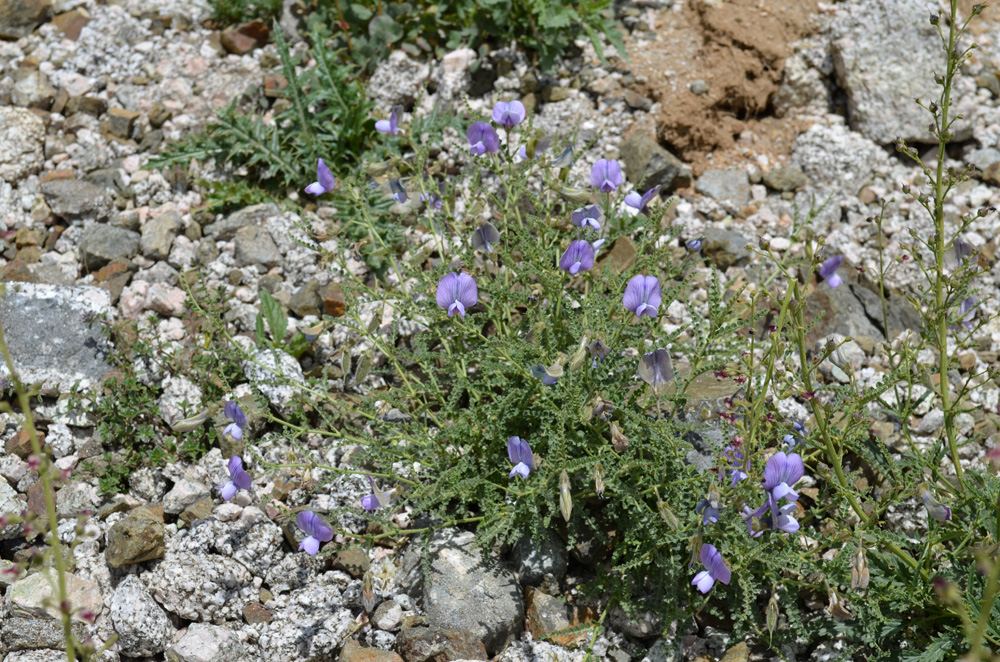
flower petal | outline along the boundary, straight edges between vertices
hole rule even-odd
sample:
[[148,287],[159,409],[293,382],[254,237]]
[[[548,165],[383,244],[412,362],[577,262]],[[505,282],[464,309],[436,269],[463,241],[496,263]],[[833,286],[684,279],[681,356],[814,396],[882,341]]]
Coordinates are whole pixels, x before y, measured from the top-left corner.
[[392,129],[392,125],[390,120],[379,120],[375,122],[375,127],[376,131],[383,133],[389,134],[393,133]]
[[455,299],[454,295],[458,278],[458,274],[451,272],[442,277],[439,281],[437,290],[436,299],[438,306],[442,308],[447,309],[454,303]]
[[470,308],[476,305],[478,301],[478,289],[475,280],[468,274],[463,272],[458,275],[458,300],[462,303],[465,308]]
[[225,501],[231,500],[238,490],[237,486],[235,485],[233,481],[229,481],[224,484],[221,489],[221,498]]
[[303,511],[298,514],[296,520],[297,526],[308,535],[312,535],[314,528],[314,523],[317,518],[313,511]]
[[696,585],[699,591],[703,594],[707,594],[714,584],[715,580],[707,570],[703,570],[696,575],[692,581],[692,585]]
[[227,467],[228,471],[231,477],[236,471],[242,470],[242,461],[241,457],[237,455],[233,455],[228,462]]
[[330,170],[326,165],[322,158],[318,159],[317,174],[318,183],[323,187],[324,191],[330,191],[334,189],[336,184],[335,178]]
[[315,556],[319,550],[319,540],[312,536],[307,536],[300,544],[299,551],[304,551],[311,556]]
[[640,274],[632,277],[628,282],[623,298],[623,304],[625,308],[633,312],[637,312],[637,310],[642,304],[642,287],[644,280],[644,276]]
[[252,477],[241,468],[234,472],[231,480],[239,489],[250,490],[252,486]]
[[367,511],[373,511],[377,509],[380,505],[378,499],[374,493],[363,496],[361,500],[362,507]]

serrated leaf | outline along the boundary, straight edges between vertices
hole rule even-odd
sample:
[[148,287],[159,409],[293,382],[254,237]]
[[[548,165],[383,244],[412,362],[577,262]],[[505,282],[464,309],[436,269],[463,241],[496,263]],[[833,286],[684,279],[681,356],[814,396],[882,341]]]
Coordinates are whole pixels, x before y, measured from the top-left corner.
[[256,341],[258,348],[263,349],[266,345],[267,340],[263,317],[259,312],[255,319],[255,331]]
[[260,290],[260,296],[263,314],[267,322],[272,338],[275,343],[282,343],[287,329],[287,319],[281,308],[279,303],[274,299],[272,295],[265,290]]

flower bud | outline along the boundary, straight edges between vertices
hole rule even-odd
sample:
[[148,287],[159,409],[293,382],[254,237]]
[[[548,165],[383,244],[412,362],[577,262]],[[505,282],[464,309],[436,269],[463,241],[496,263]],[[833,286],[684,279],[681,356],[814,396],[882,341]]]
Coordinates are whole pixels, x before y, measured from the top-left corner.
[[571,518],[572,508],[572,500],[570,480],[567,471],[563,470],[560,475],[559,482],[560,504],[560,511],[565,521],[569,522]]
[[599,498],[603,498],[605,487],[603,465],[599,462],[594,465],[594,473],[595,493]]

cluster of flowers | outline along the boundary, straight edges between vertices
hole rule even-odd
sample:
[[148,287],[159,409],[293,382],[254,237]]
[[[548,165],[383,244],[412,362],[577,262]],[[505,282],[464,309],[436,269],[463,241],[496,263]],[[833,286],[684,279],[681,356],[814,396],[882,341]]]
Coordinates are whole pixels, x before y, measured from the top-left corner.
[[[296,520],[297,524],[302,531],[306,533],[306,538],[300,543],[299,550],[311,555],[318,554],[320,543],[332,540],[333,529],[315,513],[309,510],[298,513]],[[252,487],[252,477],[244,470],[242,458],[234,454],[227,463],[230,480],[216,487],[224,501],[229,501],[241,490],[250,491]],[[230,400],[225,403],[224,410],[225,416],[233,421],[225,427],[223,433],[237,440],[242,440],[243,430],[246,426],[246,416],[237,402]],[[361,500],[362,507],[368,512],[390,505],[393,489],[382,491],[378,490],[371,475],[367,475],[373,493],[364,496]]]

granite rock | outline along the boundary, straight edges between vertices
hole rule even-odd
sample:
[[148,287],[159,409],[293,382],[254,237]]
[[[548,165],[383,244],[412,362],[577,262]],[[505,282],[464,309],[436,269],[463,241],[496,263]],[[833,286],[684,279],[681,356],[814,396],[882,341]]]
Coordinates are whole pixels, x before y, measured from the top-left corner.
[[36,173],[41,169],[44,161],[43,149],[45,134],[45,126],[41,119],[33,112],[20,108],[0,107],[0,135],[4,136],[0,143],[0,179],[12,183],[16,183],[28,175]]
[[117,642],[120,652],[130,657],[142,657],[156,655],[163,652],[172,641],[175,631],[171,622],[165,611],[154,601],[137,575],[128,575],[119,584],[110,600],[110,613],[114,628],[119,637]]

